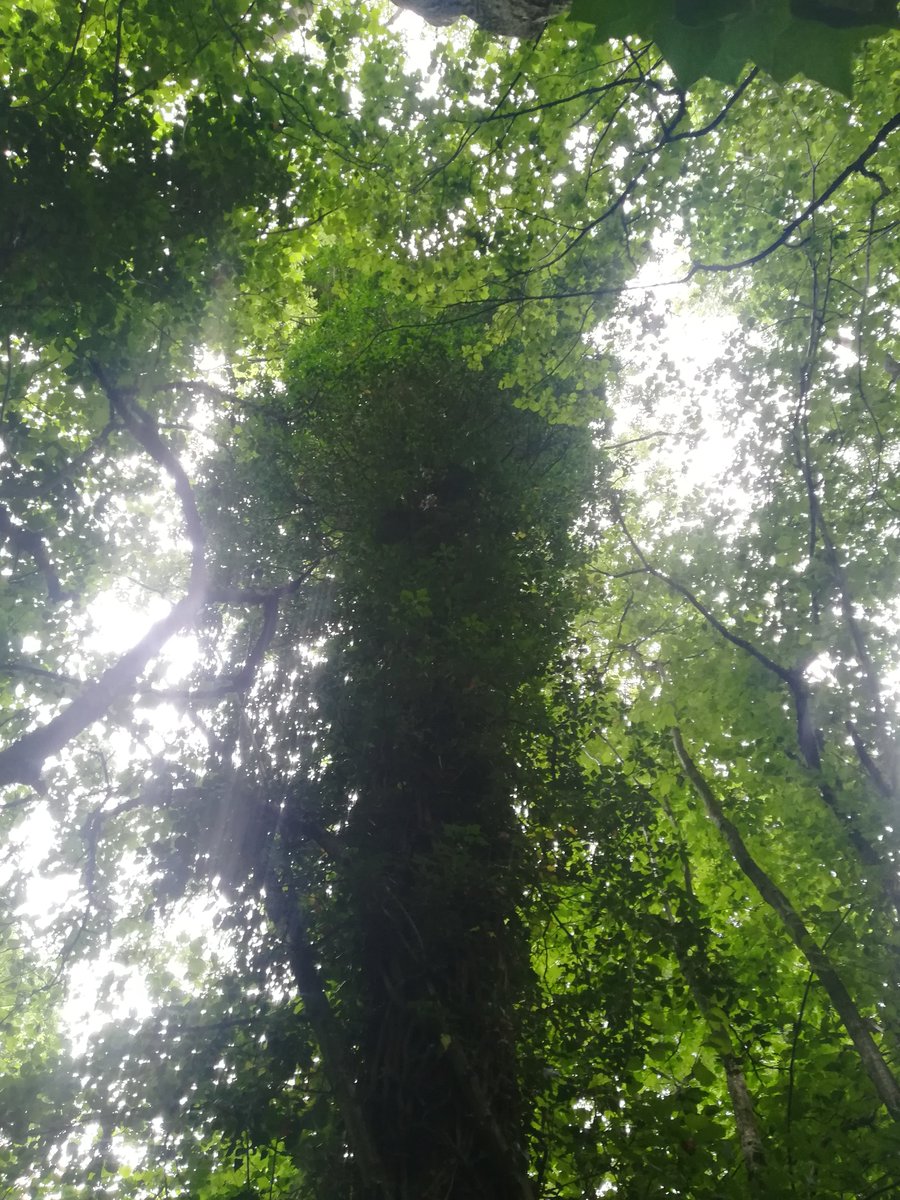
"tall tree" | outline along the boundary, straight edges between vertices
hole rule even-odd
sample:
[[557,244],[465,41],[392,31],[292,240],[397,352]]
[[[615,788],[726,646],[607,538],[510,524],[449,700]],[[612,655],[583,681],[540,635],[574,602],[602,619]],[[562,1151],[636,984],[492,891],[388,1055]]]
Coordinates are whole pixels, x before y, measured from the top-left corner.
[[[273,7],[85,4],[10,11],[5,24],[5,261],[2,503],[6,720],[0,759],[11,864],[42,827],[59,898],[41,922],[11,893],[5,1103],[16,1111],[0,1141],[11,1196],[409,1197],[877,1196],[898,1186],[895,791],[890,673],[895,667],[891,302],[895,116],[880,80],[895,67],[895,43],[872,44],[849,103],[807,83],[780,89],[754,68],[726,88],[703,83],[686,96],[649,42],[599,43],[563,22],[513,48],[476,34],[440,44],[425,88],[375,11],[321,6],[305,16]],[[729,368],[700,396],[653,358],[660,320],[651,271],[736,314]],[[106,957],[119,976],[139,968],[154,1005],[145,1022],[113,1020],[81,1050],[64,1049],[50,1013],[65,974]],[[682,393],[676,435],[689,447],[696,404],[731,426],[743,488],[686,494],[638,450],[655,443],[673,386]],[[113,585],[130,598],[157,596],[148,629],[119,654],[87,635]],[[626,375],[627,339],[637,336],[641,378]],[[618,433],[637,396],[648,416]],[[190,935],[206,910],[210,945]],[[674,239],[682,262],[654,260]]]

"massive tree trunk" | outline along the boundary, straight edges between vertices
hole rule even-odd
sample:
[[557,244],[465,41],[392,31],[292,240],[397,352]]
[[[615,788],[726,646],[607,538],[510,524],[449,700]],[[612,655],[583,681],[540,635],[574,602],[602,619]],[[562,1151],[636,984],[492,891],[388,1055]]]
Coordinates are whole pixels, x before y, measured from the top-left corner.
[[529,38],[537,36],[548,21],[569,7],[567,0],[402,0],[399,6],[412,10],[434,25],[440,26],[450,24],[463,16],[468,17],[486,31],[499,35]]
[[[388,364],[344,371],[332,396],[320,391],[303,418],[310,458],[296,467],[321,507],[323,527],[335,546],[327,564],[336,598],[328,621],[332,635],[317,688],[315,722],[321,764],[297,815],[328,830],[336,845],[325,895],[309,924],[311,962],[321,962],[321,980],[342,980],[308,1015],[324,1033],[323,1058],[342,1090],[335,1090],[360,1176],[376,1200],[531,1200],[527,1146],[538,1075],[519,1053],[534,1013],[529,941],[521,910],[530,872],[521,814],[544,777],[528,768],[527,736],[543,706],[544,674],[564,635],[570,603],[567,564],[574,562],[570,532],[590,477],[590,436],[515,407],[493,371],[468,372],[439,344],[417,348],[415,363],[400,345]],[[287,812],[279,834],[290,859]],[[297,980],[313,974],[297,959]]]

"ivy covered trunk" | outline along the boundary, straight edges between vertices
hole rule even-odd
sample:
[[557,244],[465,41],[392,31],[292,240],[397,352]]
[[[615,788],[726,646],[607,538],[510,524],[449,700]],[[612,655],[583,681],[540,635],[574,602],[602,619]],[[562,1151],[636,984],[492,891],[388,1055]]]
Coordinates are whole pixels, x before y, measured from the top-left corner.
[[330,885],[335,904],[320,933],[324,968],[345,981],[335,1003],[357,1062],[356,1099],[380,1185],[370,1191],[400,1200],[527,1200],[527,1154],[532,1070],[518,1058],[522,1023],[534,1019],[529,944],[521,909],[527,863],[520,816],[534,782],[523,765],[522,743],[542,707],[541,682],[561,637],[569,610],[566,567],[573,555],[570,535],[587,460],[588,436],[518,409],[490,372],[467,371],[434,348],[416,363],[401,362],[344,380],[346,389],[309,411],[304,437],[308,461],[323,474],[331,512],[323,515],[325,537],[334,538],[336,602],[328,660],[318,698],[323,730],[317,820],[339,836],[340,847]]

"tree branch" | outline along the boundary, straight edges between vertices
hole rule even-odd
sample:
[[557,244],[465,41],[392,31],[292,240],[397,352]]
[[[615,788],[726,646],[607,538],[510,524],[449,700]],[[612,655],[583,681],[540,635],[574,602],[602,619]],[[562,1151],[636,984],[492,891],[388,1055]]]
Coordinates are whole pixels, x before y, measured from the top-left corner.
[[45,581],[49,600],[55,604],[63,603],[74,598],[77,593],[63,589],[58,573],[51,562],[42,537],[17,523],[5,505],[0,502],[0,536],[4,537],[10,542],[17,557],[23,554],[31,557]]
[[786,668],[749,641],[725,626],[699,599],[690,589],[651,564],[629,531],[620,512],[616,509],[617,520],[634,552],[647,573],[663,582],[672,590],[683,597],[725,639],[748,654],[787,685],[794,705],[797,743],[804,763],[812,770],[817,771],[821,768],[821,755],[818,732],[815,727],[810,701],[810,692],[802,671],[796,668]]
[[759,263],[787,242],[794,232],[825,204],[852,174],[862,172],[866,164],[890,135],[900,127],[900,112],[897,112],[881,127],[860,155],[844,168],[828,187],[806,206],[801,213],[784,227],[778,237],[762,250],[741,260],[724,263],[711,263],[693,262],[687,274],[681,282],[688,282],[697,273],[718,273],[741,269]]
[[65,674],[29,664],[5,661],[0,663],[0,673],[12,675],[29,675],[71,687],[83,687],[84,680]]
[[91,366],[95,376],[109,399],[112,410],[142,448],[170,477],[181,505],[186,534],[192,546],[190,590],[198,591],[206,585],[205,549],[206,535],[191,484],[177,457],[163,440],[153,419],[126,390],[115,383],[100,363],[92,361]]
[[95,680],[89,682],[66,708],[44,726],[27,732],[0,753],[0,785],[22,783],[42,791],[41,772],[44,762],[104,715],[115,700],[132,688],[151,660],[156,657],[170,638],[193,622],[206,601],[205,532],[191,485],[180,462],[163,440],[150,416],[115,383],[99,363],[92,362],[91,367],[112,408],[145,451],[171,478],[180,501],[186,532],[192,547],[190,582],[186,593],[161,620],[157,621],[137,644],[127,651]]
[[620,511],[616,508],[614,515],[628,542],[646,573],[666,584],[669,588],[684,598],[718,632],[729,642],[746,652],[764,667],[788,685],[793,692],[797,673],[770,658],[756,646],[724,625],[697,597],[690,589],[673,578],[652,565],[630,532]]
[[674,748],[685,775],[704,805],[707,815],[722,835],[735,861],[764,901],[778,916],[784,928],[821,983],[858,1053],[863,1067],[878,1097],[892,1118],[900,1124],[900,1088],[842,979],[824,949],[818,945],[788,898],[752,856],[736,826],[730,821],[712,790],[686,749],[680,730],[675,726],[671,731]]
[[759,68],[755,66],[738,85],[717,115],[705,125],[696,129],[687,130],[680,132],[670,132],[676,128],[677,122],[666,128],[666,143],[702,137],[716,129],[725,119],[731,109],[759,74]]
[[869,752],[854,722],[846,721],[845,726],[850,736],[860,764],[869,776],[878,791],[885,800],[892,801],[896,798],[893,789],[884,777],[877,764]]
[[44,761],[50,756],[58,753],[73,739],[106,714],[113,702],[135,684],[138,677],[171,637],[193,621],[203,604],[203,593],[190,592],[175,604],[169,614],[153,625],[146,635],[95,680],[88,683],[74,700],[59,714],[44,726],[26,733],[0,752],[0,786],[21,783],[42,791],[40,776]]
[[177,700],[189,703],[218,700],[231,693],[246,692],[252,685],[265,653],[276,631],[279,612],[279,605],[276,597],[270,596],[262,602],[264,617],[262,628],[241,669],[233,675],[222,677],[201,688],[191,691],[148,689],[142,697],[145,702],[150,701],[161,702]]

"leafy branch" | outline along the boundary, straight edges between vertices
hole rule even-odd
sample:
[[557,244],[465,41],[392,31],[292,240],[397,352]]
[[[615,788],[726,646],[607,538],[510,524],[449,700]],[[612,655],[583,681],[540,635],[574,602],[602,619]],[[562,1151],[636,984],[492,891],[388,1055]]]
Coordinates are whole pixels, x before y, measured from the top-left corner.
[[646,574],[657,579],[688,602],[721,637],[745,653],[787,685],[794,706],[796,737],[803,763],[816,774],[818,789],[823,801],[839,821],[847,838],[863,864],[875,870],[891,904],[900,912],[900,881],[889,853],[875,845],[858,827],[856,815],[843,812],[834,789],[821,774],[821,736],[812,719],[811,691],[805,680],[802,668],[786,668],[754,644],[724,624],[688,587],[653,565],[632,535],[617,504],[614,509],[617,522]]
[[736,826],[726,815],[719,801],[687,750],[679,729],[673,726],[671,735],[676,755],[689,782],[704,805],[707,815],[723,837],[735,861],[764,901],[778,916],[784,928],[823,986],[859,1054],[862,1065],[879,1099],[894,1120],[900,1123],[900,1085],[894,1077],[840,975],[825,951],[815,940],[786,895],[753,857]]
[[865,173],[866,165],[892,133],[900,127],[900,111],[882,125],[862,152],[837,175],[827,187],[805,206],[799,215],[785,225],[777,237],[761,250],[742,259],[724,263],[705,263],[697,261],[692,263],[686,275],[678,282],[687,283],[698,273],[718,273],[739,270],[758,264],[788,242],[792,235],[829,201],[851,175]]
[[[116,382],[99,362],[92,362],[93,372],[109,401],[114,414],[152,460],[170,477],[180,503],[185,530],[191,545],[191,564],[188,588],[166,616],[156,622],[140,640],[94,680],[84,685],[64,710],[41,727],[28,731],[0,752],[0,786],[21,782],[42,792],[41,771],[47,758],[60,752],[73,739],[103,717],[117,698],[132,689],[145,669],[174,635],[192,624],[210,597],[205,556],[206,534],[189,478],[174,452],[167,445],[149,414]],[[26,547],[49,575],[47,588],[60,592],[57,575],[53,572],[41,541],[14,526],[4,508],[0,505],[0,531],[4,530],[4,518],[22,550]],[[268,606],[261,637],[245,664],[241,679],[250,678],[258,666],[275,626],[278,594],[254,601]]]

